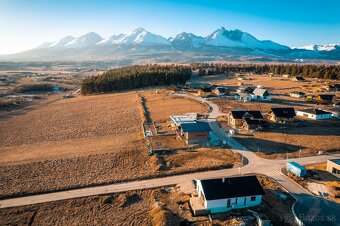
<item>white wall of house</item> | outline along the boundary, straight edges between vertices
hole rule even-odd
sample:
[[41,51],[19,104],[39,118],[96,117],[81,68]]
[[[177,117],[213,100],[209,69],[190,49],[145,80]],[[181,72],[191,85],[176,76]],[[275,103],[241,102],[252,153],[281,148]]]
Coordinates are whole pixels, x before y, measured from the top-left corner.
[[251,99],[257,101],[255,100],[262,101],[271,101],[272,98],[271,95],[267,96],[259,96],[252,94],[251,97]]
[[301,111],[297,111],[296,114],[297,116],[301,116],[307,118],[315,120],[330,119],[332,116],[332,114],[328,114],[318,115],[307,113]]
[[212,214],[217,213],[225,212],[234,209],[246,208],[256,206],[261,204],[262,196],[263,195],[256,195],[258,196],[238,197],[226,199],[212,200],[207,200],[206,203],[206,208],[208,211],[209,209]]

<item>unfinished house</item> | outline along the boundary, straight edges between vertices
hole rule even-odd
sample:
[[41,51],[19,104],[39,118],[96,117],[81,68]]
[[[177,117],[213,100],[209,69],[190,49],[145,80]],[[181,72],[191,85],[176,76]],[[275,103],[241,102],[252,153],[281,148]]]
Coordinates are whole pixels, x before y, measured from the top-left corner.
[[319,96],[318,94],[315,98],[316,101],[324,104],[328,104],[333,103],[334,99],[336,98],[335,95],[321,94]]
[[246,117],[243,121],[243,126],[242,126],[244,130],[249,131],[262,131],[263,129],[263,120],[247,118]]
[[294,120],[294,118],[296,115],[294,108],[287,108],[273,107],[268,113],[268,119],[273,122],[278,123],[286,123]]
[[235,128],[239,127],[243,127],[244,120],[247,118],[253,120],[263,120],[263,117],[260,111],[253,111],[237,110],[233,110],[228,113],[228,121],[231,126]]
[[181,134],[184,138],[187,144],[191,144],[209,142],[210,140],[210,133],[211,129],[208,123],[204,122],[198,122],[194,123],[190,123],[182,124],[181,127]]

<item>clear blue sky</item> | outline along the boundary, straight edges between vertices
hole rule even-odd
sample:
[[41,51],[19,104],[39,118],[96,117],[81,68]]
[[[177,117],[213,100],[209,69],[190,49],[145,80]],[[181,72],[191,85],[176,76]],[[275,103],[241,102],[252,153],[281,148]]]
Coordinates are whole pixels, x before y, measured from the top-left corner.
[[247,32],[262,40],[269,39],[290,46],[300,46],[312,43],[317,44],[340,43],[340,0],[284,0],[280,1],[258,0],[158,0],[92,0],[0,0],[0,54],[11,53],[32,48],[46,41],[54,41],[68,35],[78,36],[88,32],[94,31],[105,37],[115,34],[128,32],[138,27],[143,27],[151,32],[159,34],[166,37],[173,36],[183,31],[191,32],[195,34],[205,36],[222,26],[228,29],[239,29]]

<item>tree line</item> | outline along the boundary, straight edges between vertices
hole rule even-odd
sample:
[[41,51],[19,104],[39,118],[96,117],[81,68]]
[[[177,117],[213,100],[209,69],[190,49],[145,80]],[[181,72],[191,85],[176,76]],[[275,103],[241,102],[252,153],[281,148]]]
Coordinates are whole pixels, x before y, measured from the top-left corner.
[[316,78],[331,79],[340,79],[340,65],[328,65],[306,64],[239,64],[217,63],[192,63],[191,66],[200,75],[208,75],[226,73],[246,73],[265,74],[272,73],[280,75],[287,74],[294,76],[299,76]]
[[139,88],[151,86],[170,85],[177,85],[185,83],[191,76],[191,66],[173,65],[161,65],[151,64],[149,65],[138,65],[119,68],[109,70],[98,76],[93,76],[87,77],[83,80],[81,88],[81,92],[83,95],[97,93],[104,93],[109,92],[126,90],[130,89]]

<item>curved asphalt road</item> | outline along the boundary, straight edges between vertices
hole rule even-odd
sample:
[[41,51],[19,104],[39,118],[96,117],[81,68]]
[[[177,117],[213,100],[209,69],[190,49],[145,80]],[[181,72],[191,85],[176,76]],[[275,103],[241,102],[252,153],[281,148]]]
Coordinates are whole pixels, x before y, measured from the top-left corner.
[[[215,178],[225,177],[240,174],[257,173],[266,175],[273,178],[289,191],[298,201],[295,207],[296,215],[303,221],[305,225],[340,225],[340,206],[333,202],[316,197],[281,173],[281,169],[285,166],[287,160],[270,160],[261,158],[247,149],[235,140],[227,135],[218,125],[214,119],[219,116],[224,116],[225,114],[220,112],[217,105],[206,99],[180,94],[176,94],[176,96],[181,96],[193,99],[209,105],[211,109],[208,122],[214,134],[220,139],[231,147],[235,152],[243,155],[248,160],[248,164],[240,168],[236,168],[219,170],[164,177],[160,178],[115,184],[76,189],[31,196],[0,200],[0,208],[5,208],[69,199],[104,194],[147,188],[152,188],[164,186],[173,185],[190,181],[194,179]],[[300,158],[296,159],[289,159],[289,161],[295,161],[301,164],[324,162],[328,159],[335,158],[340,158],[340,153],[333,155],[326,155]],[[287,219],[283,216],[285,221],[293,223],[295,219]]]

